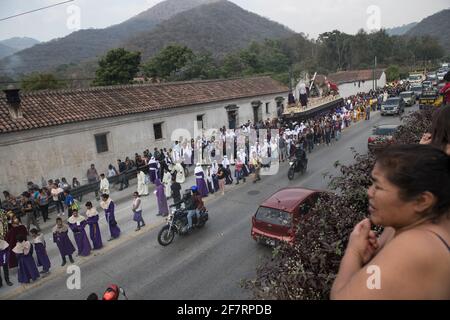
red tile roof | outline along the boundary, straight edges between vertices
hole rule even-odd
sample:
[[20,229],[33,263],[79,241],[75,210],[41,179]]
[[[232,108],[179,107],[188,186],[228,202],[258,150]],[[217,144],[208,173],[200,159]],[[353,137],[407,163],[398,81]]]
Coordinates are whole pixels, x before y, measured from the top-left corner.
[[103,87],[97,87],[86,89],[45,91],[30,93],[21,93],[21,106],[23,113],[23,118],[13,120],[10,115],[5,95],[0,95],[0,133],[6,133],[65,124],[98,119],[148,112],[222,101],[244,98],[258,97],[263,95],[287,93],[289,89],[285,86],[268,77],[259,77],[221,80],[197,81],[186,82]]
[[[328,75],[328,79],[333,82],[337,84],[341,84],[355,82],[364,81],[368,81],[373,79],[373,69],[368,69],[366,70],[344,71],[339,72]],[[384,71],[383,69],[375,69],[375,77],[377,80],[380,79]]]

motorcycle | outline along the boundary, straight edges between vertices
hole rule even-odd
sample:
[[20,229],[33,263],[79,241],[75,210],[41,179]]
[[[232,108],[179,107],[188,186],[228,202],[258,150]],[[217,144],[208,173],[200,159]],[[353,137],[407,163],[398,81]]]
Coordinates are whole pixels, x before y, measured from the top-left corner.
[[[158,235],[158,240],[159,244],[163,246],[167,246],[171,244],[175,238],[175,234],[182,236],[189,234],[188,223],[188,218],[187,220],[188,210],[181,208],[183,209],[173,209],[167,218],[167,223],[160,231]],[[196,215],[193,216],[193,229],[200,229],[204,227],[209,218],[209,214],[207,210],[200,212],[200,217],[198,220]]]
[[289,163],[290,167],[288,173],[288,178],[289,180],[293,180],[295,175],[295,173],[301,173],[302,175],[306,172],[307,168],[307,159],[302,159],[304,160],[297,161],[297,159],[292,160],[292,158]]

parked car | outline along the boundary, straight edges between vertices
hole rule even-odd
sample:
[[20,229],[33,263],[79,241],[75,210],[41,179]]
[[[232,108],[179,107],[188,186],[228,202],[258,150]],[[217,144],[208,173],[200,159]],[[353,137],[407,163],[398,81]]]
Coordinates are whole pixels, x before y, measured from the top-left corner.
[[434,86],[438,84],[438,78],[436,72],[431,72],[427,74],[426,79],[427,81],[431,81],[432,85]]
[[447,72],[443,71],[437,73],[438,81],[441,82],[444,80],[444,76],[445,76]]
[[422,93],[423,89],[422,85],[413,85],[412,87],[411,85],[410,91],[414,92],[415,96],[417,101],[420,97]]
[[412,91],[405,91],[401,93],[400,92],[400,97],[405,101],[405,105],[408,106],[413,106],[416,102],[416,97],[414,92]]
[[400,97],[395,97],[387,99],[385,102],[384,101],[381,107],[381,114],[382,116],[391,114],[392,115],[399,115],[403,113],[404,113],[405,105],[405,101]]
[[393,125],[384,124],[374,127],[372,135],[368,139],[368,148],[370,152],[378,151],[393,143],[394,141],[393,137],[395,133],[398,129],[399,125]]
[[422,82],[422,89],[432,88],[433,86],[433,85],[432,81],[427,80],[427,81]]
[[420,84],[424,79],[425,81],[423,74],[415,73],[413,73],[409,75],[408,79],[407,79],[409,83],[414,84]]
[[251,235],[253,239],[259,243],[271,246],[275,246],[280,242],[286,242],[291,244],[295,243],[295,237],[298,224],[302,222],[302,217],[309,213],[310,209],[315,205],[320,195],[327,192],[303,188],[293,187],[279,190],[274,194],[262,203],[255,214],[252,218],[252,224]]

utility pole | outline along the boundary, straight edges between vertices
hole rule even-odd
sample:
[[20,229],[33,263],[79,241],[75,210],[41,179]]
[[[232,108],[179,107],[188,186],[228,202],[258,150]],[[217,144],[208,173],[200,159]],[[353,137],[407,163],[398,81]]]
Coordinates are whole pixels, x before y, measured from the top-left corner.
[[377,80],[378,80],[376,76],[377,64],[377,56],[375,56],[375,65],[374,69],[375,83],[375,89],[376,91],[378,87],[377,84]]

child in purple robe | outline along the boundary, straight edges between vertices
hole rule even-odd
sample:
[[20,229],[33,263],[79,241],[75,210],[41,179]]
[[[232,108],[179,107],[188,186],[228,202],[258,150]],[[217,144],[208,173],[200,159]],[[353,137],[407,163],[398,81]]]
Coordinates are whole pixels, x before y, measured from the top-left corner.
[[103,209],[104,209],[105,213],[105,216],[108,223],[111,235],[111,238],[107,241],[112,241],[120,236],[121,231],[117,224],[115,217],[115,204],[107,194],[103,194],[102,196],[103,202],[102,200],[100,204]]
[[37,266],[41,266],[44,268],[43,269],[40,274],[45,274],[49,272],[51,265],[50,260],[47,254],[46,247],[46,243],[43,234],[41,234],[36,230],[38,229],[31,229],[30,233],[33,239],[32,243],[33,243],[37,258]]
[[72,216],[68,219],[69,227],[73,232],[74,236],[78,249],[78,256],[89,256],[92,248],[87,236],[85,229],[87,222],[84,217],[79,215],[77,210],[74,209],[72,212]]
[[[4,241],[5,240],[0,239],[0,267],[2,267],[4,275],[5,281],[8,286],[12,286],[13,284],[14,283],[10,282],[9,275],[9,269],[8,264],[9,262],[10,250],[8,242]],[[1,269],[0,271],[0,289],[3,285],[3,281],[1,275]]]
[[158,212],[157,216],[164,216],[164,217],[168,216],[169,212],[166,195],[165,194],[165,188],[164,186],[159,179],[156,179],[155,182],[156,188],[155,192],[158,204],[159,214]]
[[37,266],[33,257],[33,248],[31,244],[24,235],[21,234],[17,236],[17,243],[12,252],[16,255],[18,262],[18,283],[30,283],[30,280],[36,281],[40,276]]
[[93,206],[91,202],[87,202],[85,205],[87,209],[86,214],[87,218],[87,222],[89,226],[90,232],[90,237],[93,245],[93,249],[96,250],[101,249],[103,246],[101,234],[99,224],[99,216],[97,210]]
[[56,220],[56,225],[53,229],[53,241],[56,243],[61,255],[62,259],[62,265],[60,266],[65,266],[66,262],[66,256],[68,256],[71,263],[75,263],[72,256],[72,254],[76,251],[68,235],[68,229],[67,225],[63,224],[62,220],[59,216]]

